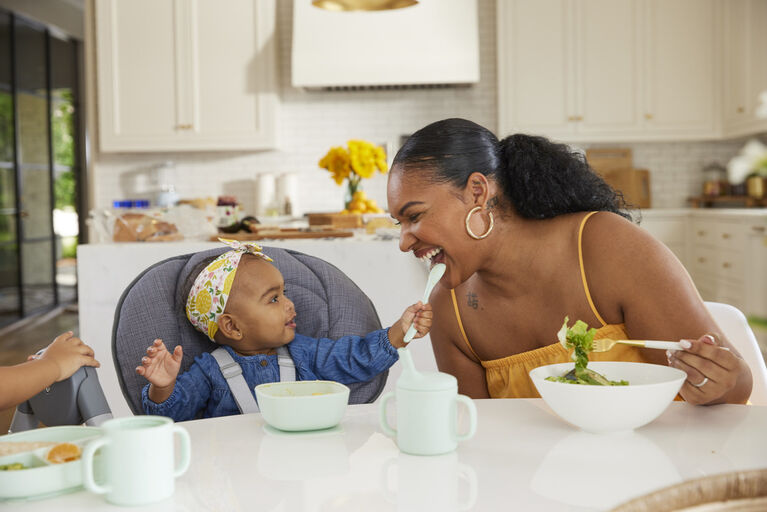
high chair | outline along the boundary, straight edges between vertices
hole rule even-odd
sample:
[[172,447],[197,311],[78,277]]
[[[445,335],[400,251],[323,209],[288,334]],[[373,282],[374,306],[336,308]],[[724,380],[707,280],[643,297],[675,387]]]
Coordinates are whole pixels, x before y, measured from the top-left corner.
[[[185,289],[189,284],[190,274],[204,259],[217,256],[230,249],[223,247],[197,253],[172,257],[157,263],[142,272],[124,291],[117,305],[112,333],[112,352],[122,392],[134,414],[143,414],[140,391],[148,381],[135,373],[135,368],[154,339],[161,338],[170,350],[179,344],[184,348],[180,373],[189,369],[195,357],[204,352],[212,352],[218,347],[191,325],[185,314]],[[370,299],[342,272],[334,266],[316,257],[287,249],[263,247],[263,252],[272,258],[283,275],[289,298],[294,302],[297,315],[297,332],[310,337],[324,337],[333,339],[346,335],[362,335],[381,328],[380,320]],[[377,398],[385,386],[388,370],[369,381],[350,385],[349,404],[370,403]],[[283,366],[289,367],[284,351],[279,357],[283,376]],[[230,379],[230,388],[236,394]]]

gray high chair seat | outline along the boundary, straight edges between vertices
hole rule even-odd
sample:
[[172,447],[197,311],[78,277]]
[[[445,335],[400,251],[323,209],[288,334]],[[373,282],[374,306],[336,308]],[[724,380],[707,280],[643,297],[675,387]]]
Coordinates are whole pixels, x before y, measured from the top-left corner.
[[[171,351],[179,343],[183,348],[182,372],[188,369],[197,355],[215,350],[217,346],[191,325],[185,314],[186,297],[184,287],[190,272],[205,259],[218,255],[230,249],[223,247],[201,252],[172,257],[152,265],[133,280],[123,293],[116,308],[112,337],[112,354],[122,392],[134,414],[143,414],[141,402],[141,390],[147,383],[145,378],[136,374],[135,370],[149,345],[157,338],[161,338]],[[294,302],[297,315],[297,332],[310,337],[325,337],[333,339],[346,335],[363,335],[381,328],[380,320],[370,299],[359,289],[355,283],[336,267],[316,257],[287,249],[263,247],[263,252],[272,258],[284,277],[289,298]],[[349,404],[370,403],[377,398],[385,386],[388,370],[369,381],[350,385]]]

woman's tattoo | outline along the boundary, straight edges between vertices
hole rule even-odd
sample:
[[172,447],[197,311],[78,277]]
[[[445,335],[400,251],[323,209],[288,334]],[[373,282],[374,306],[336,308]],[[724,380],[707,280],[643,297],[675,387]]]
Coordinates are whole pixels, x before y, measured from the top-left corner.
[[478,297],[475,293],[471,292],[470,292],[468,293],[467,294],[467,305],[475,310],[478,309],[479,304]]
[[489,210],[494,209],[498,204],[498,199],[496,196],[492,196],[487,202],[486,207]]

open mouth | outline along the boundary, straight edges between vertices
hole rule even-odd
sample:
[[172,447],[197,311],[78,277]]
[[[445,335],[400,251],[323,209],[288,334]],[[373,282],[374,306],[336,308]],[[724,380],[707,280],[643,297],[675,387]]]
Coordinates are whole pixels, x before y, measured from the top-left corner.
[[296,327],[295,318],[297,317],[294,315],[289,321],[285,323],[285,326],[289,328],[295,329]]
[[437,263],[444,263],[445,256],[442,247],[435,247],[419,255],[416,252],[416,257],[418,257],[421,261],[425,262],[429,262],[432,266]]

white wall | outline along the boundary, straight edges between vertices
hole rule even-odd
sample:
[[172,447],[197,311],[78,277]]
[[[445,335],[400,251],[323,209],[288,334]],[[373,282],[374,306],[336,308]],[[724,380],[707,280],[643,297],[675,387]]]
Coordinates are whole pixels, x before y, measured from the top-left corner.
[[[303,211],[330,211],[341,209],[343,190],[332,182],[327,172],[317,167],[317,162],[331,146],[344,144],[349,138],[362,138],[378,143],[387,143],[396,151],[401,136],[439,119],[450,117],[467,118],[497,131],[496,34],[494,0],[479,0],[481,83],[468,88],[375,91],[319,92],[294,89],[290,85],[290,60],[292,29],[292,2],[281,0],[278,4],[277,24],[280,91],[279,123],[279,150],[254,153],[96,154],[91,177],[93,187],[91,197],[95,208],[108,207],[113,199],[135,197],[134,180],[149,168],[167,159],[175,160],[178,170],[178,191],[182,197],[197,197],[233,193],[239,198],[248,212],[254,205],[254,177],[261,172],[296,172],[300,174],[301,192],[298,202]],[[683,207],[686,197],[699,193],[702,182],[702,166],[712,161],[727,162],[737,151],[743,142],[632,143],[636,167],[651,169],[654,207]],[[364,182],[364,188],[381,204],[385,204],[385,176]],[[382,34],[370,37],[387,37]]]

